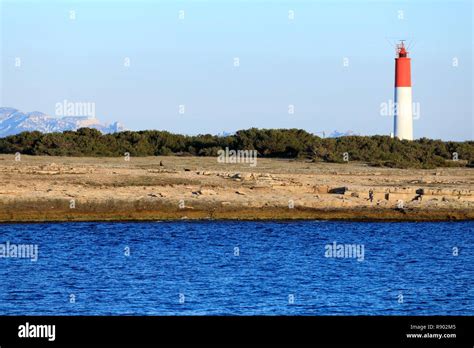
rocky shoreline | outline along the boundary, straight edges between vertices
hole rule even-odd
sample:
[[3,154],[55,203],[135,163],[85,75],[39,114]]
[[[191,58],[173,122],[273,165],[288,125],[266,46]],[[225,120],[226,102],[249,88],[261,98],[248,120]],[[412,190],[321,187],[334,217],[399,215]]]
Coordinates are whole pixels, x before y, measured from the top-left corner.
[[21,156],[20,161],[11,155],[0,155],[0,222],[85,221],[139,221],[197,219],[270,220],[312,219],[366,221],[442,221],[474,219],[474,171],[468,168],[442,168],[433,170],[374,168],[362,163],[334,164],[275,159],[258,159],[258,166],[218,163],[214,157],[167,157],[123,158],[82,158],[35,156]]

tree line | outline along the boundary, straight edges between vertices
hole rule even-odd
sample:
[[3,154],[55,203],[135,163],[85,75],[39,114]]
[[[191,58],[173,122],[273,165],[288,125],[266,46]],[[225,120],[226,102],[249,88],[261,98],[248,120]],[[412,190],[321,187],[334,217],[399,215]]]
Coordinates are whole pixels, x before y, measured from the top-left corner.
[[474,141],[459,142],[435,140],[424,138],[413,141],[402,141],[386,136],[346,136],[335,138],[323,138],[299,129],[258,129],[254,128],[237,131],[234,135],[218,136],[209,134],[192,136],[176,134],[165,131],[148,130],[144,131],[127,131],[110,134],[102,134],[99,130],[88,128],[81,128],[76,131],[66,131],[58,133],[25,132],[0,139],[0,153],[7,154],[18,153],[32,155],[67,156],[103,156],[107,157],[122,156],[126,153],[135,156],[181,155],[186,156],[217,156],[217,151],[227,148],[237,150],[258,150],[258,157],[292,158],[309,159],[315,161],[342,163],[348,161],[362,161],[374,166],[405,168],[430,168],[452,166],[474,166]]

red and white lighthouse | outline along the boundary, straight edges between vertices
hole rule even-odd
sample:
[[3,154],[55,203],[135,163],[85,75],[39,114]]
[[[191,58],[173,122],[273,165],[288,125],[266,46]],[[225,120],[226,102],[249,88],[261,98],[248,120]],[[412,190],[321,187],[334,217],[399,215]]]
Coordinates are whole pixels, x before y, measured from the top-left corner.
[[394,135],[401,140],[413,140],[413,120],[412,99],[411,76],[411,59],[409,58],[403,40],[396,47],[397,55],[395,59],[395,91],[394,130]]

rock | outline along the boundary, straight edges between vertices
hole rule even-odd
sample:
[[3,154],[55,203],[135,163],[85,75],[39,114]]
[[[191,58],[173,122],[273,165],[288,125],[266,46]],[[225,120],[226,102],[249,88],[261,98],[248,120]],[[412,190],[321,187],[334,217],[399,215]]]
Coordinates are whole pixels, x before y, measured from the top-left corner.
[[266,185],[253,185],[255,186],[251,186],[250,189],[253,190],[262,190],[267,189],[270,187]]
[[217,193],[217,192],[211,189],[199,189],[201,190],[197,191],[197,194],[202,195],[216,195]]
[[161,193],[149,193],[148,196],[153,197],[163,197],[165,196]]
[[329,186],[327,185],[316,185],[314,186],[313,187],[313,193],[317,193],[322,194],[328,193],[329,189]]
[[41,169],[54,169],[60,167],[55,163],[54,162],[46,165],[41,166]]
[[407,187],[392,187],[388,189],[389,193],[407,194],[416,194],[416,189]]
[[39,171],[34,171],[33,174],[38,174],[51,175],[55,175],[60,174],[60,173],[59,169],[58,171],[53,171],[41,170]]
[[419,195],[423,195],[425,194],[425,190],[422,188],[420,188],[416,190],[415,193]]
[[338,188],[333,188],[328,190],[328,193],[335,194],[343,194],[350,189],[347,188],[349,187],[336,187]]
[[241,175],[242,179],[247,180],[251,180],[255,179],[255,177],[253,173],[245,173]]

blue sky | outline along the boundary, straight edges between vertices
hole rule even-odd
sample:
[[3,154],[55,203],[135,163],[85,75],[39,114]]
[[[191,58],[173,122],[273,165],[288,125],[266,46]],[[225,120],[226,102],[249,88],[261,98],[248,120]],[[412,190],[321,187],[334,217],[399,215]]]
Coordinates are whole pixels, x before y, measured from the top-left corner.
[[[391,134],[393,123],[391,118],[380,114],[381,104],[393,99],[394,50],[389,43],[399,39],[411,40],[413,99],[420,105],[420,117],[414,123],[414,136],[455,140],[472,140],[474,132],[473,115],[473,8],[471,1],[130,1],[23,1],[1,0],[1,105],[14,107],[24,111],[36,110],[54,115],[56,103],[66,100],[73,102],[95,102],[97,117],[104,122],[120,121],[129,129],[162,129],[186,134],[231,132],[251,127],[268,128],[302,128],[314,133],[351,130],[362,135]],[[186,105],[184,114],[178,113],[179,105]],[[294,105],[294,114],[288,114],[288,105]],[[21,67],[14,66],[18,56],[21,60]],[[123,66],[126,58],[130,58],[130,67]],[[240,66],[234,67],[234,58],[239,58]],[[289,19],[289,10],[294,11],[294,20]],[[70,19],[70,11],[75,11],[75,20]],[[179,18],[180,10],[184,11],[184,19]],[[346,57],[349,66],[342,65]],[[452,66],[455,58],[459,65]]]

